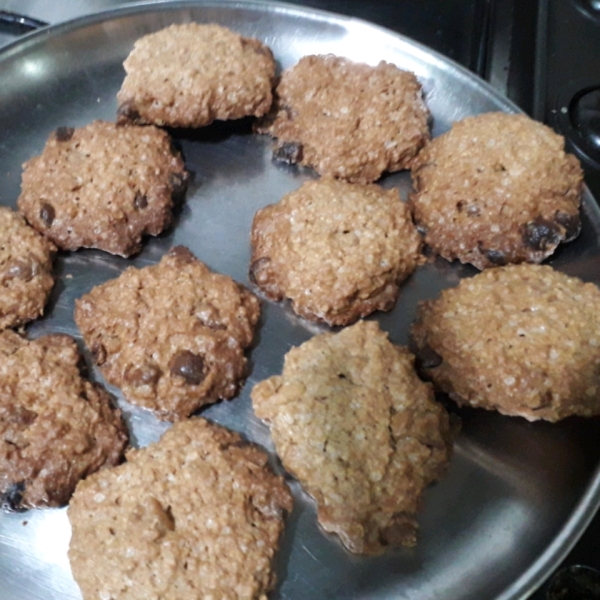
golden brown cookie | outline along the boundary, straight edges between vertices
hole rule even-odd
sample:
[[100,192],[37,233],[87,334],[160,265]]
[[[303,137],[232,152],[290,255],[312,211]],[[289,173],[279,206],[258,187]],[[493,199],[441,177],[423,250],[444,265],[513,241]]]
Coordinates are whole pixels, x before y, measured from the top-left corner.
[[304,488],[317,501],[319,522],[326,531],[338,534],[346,547],[355,553],[379,553],[388,545],[413,545],[416,540],[417,523],[416,518],[424,488],[443,474],[451,454],[449,418],[443,407],[435,402],[431,386],[419,380],[413,368],[414,357],[404,348],[393,345],[375,322],[361,321],[337,333],[327,333],[315,337],[287,353],[282,375],[272,377],[256,385],[251,394],[256,415],[271,424],[271,435],[284,467],[298,479]]
[[121,388],[126,399],[133,403],[155,411],[160,418],[173,420],[186,417],[203,405],[234,396],[245,375],[247,362],[243,351],[251,344],[260,312],[259,302],[253,294],[227,276],[212,272],[185,247],[173,248],[158,264],[139,269],[130,267],[115,279],[95,287],[87,294],[76,301],[75,320],[102,373],[108,382]]
[[214,24],[187,23],[172,26],[139,39],[123,65],[127,74],[118,95],[119,109],[119,122],[150,123],[175,127],[199,127],[207,125],[216,120],[236,119],[247,116],[263,116],[272,104],[272,88],[275,71],[275,63],[270,49],[258,40],[244,37],[224,27]]
[[112,408],[110,395],[98,384],[93,384],[81,376],[82,360],[74,340],[67,335],[53,334],[29,341],[12,331],[0,333],[0,499],[3,509],[20,510],[36,507],[56,507],[67,503],[78,481],[101,468],[120,463],[128,438],[127,431],[119,410]]
[[22,190],[18,202],[19,209],[33,227],[50,239],[61,249],[75,250],[81,247],[100,249],[117,255],[128,256],[140,251],[143,235],[158,235],[171,223],[173,206],[183,195],[187,186],[188,176],[179,152],[173,149],[169,135],[155,127],[121,127],[104,121],[97,121],[77,129],[60,127],[49,139],[41,155],[25,163],[22,178]]
[[258,447],[242,440],[238,434],[199,418],[176,423],[159,441],[143,449],[130,451],[124,465],[96,474],[79,485],[69,506],[68,513],[72,528],[69,556],[74,577],[80,587],[85,600],[169,600],[196,599],[266,600],[266,594],[276,584],[272,564],[284,526],[283,515],[292,509],[292,498],[282,478],[274,475],[268,464],[268,456]]
[[401,70],[394,65],[382,61],[375,67],[332,55],[304,57],[294,66],[284,72],[277,87],[273,113],[259,130],[278,139],[273,157],[284,162],[301,164],[313,168],[320,174],[360,183],[368,183],[379,179],[384,171],[394,172],[409,167],[416,154],[429,138],[428,118],[429,112],[422,98],[421,86],[413,73]]
[[457,287],[443,291],[438,299],[421,303],[418,318],[411,331],[423,371],[443,391],[460,404],[496,410],[506,415],[521,416],[531,421],[539,419],[555,421],[571,415],[589,416],[600,413],[600,290],[594,285],[566,275],[546,266],[522,264],[486,270],[472,278],[462,280]]
[[56,249],[54,244],[32,229],[19,214],[6,207],[0,207],[0,330],[21,325],[42,315],[49,295],[53,286],[52,264]]
[[583,174],[577,158],[564,152],[564,138],[556,134],[548,127],[523,115],[499,113],[486,113],[455,123],[450,131],[436,138],[420,152],[412,167],[414,191],[409,201],[416,223],[425,234],[425,243],[449,261],[457,259],[480,268],[523,262],[539,263],[554,252],[559,243],[572,240],[580,233],[579,211]]
[[420,260],[421,238],[414,227],[408,208],[401,200],[397,190],[387,190],[375,185],[352,184],[330,178],[305,183],[301,188],[287,195],[277,204],[262,208],[254,217],[251,240],[253,250],[249,276],[271,300],[290,298],[295,311],[305,318],[324,321],[331,325],[346,325],[376,310],[390,310],[398,297],[400,284],[415,268]]

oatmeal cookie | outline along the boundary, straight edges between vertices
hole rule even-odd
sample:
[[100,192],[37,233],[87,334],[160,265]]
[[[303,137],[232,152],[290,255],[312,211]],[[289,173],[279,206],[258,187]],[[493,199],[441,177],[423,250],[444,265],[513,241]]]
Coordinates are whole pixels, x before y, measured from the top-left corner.
[[523,417],[531,421],[539,419],[555,421],[571,415],[589,416],[600,413],[600,291],[596,286],[558,272],[547,266],[521,264],[486,270],[472,278],[462,280],[457,287],[445,290],[438,299],[419,305],[418,318],[412,329],[412,336],[423,371],[437,386],[459,404],[496,410],[503,414]]
[[81,376],[82,360],[74,340],[67,335],[53,334],[29,341],[12,331],[8,330],[0,334],[0,501],[3,509],[20,510],[36,507],[57,507],[67,503],[78,481],[101,468],[119,463],[129,438],[119,410],[112,408],[110,395],[99,385],[91,383]]
[[583,182],[583,172],[576,157],[565,153],[563,137],[556,134],[550,128],[523,115],[499,113],[486,113],[455,123],[450,131],[436,138],[420,152],[412,167],[414,191],[409,201],[416,223],[425,233],[425,243],[449,261],[457,259],[481,269],[488,267],[522,262],[539,263],[554,252],[559,243],[573,240],[580,232],[579,208]]
[[81,247],[100,249],[120,256],[129,256],[141,250],[142,236],[159,234],[171,223],[173,206],[183,195],[187,186],[188,176],[179,152],[173,149],[169,135],[156,127],[120,127],[108,122],[97,121],[78,129],[60,127],[49,139],[41,155],[25,163],[22,178],[22,190],[18,202],[19,209],[33,227],[50,239],[61,249],[75,250]]
[[272,377],[256,385],[251,394],[256,415],[270,423],[272,438],[285,468],[297,478],[305,489],[317,501],[319,522],[326,531],[337,533],[346,547],[355,553],[378,553],[388,545],[413,545],[416,540],[416,516],[424,488],[443,474],[451,454],[451,439],[448,413],[434,400],[432,388],[418,378],[413,367],[413,357],[406,349],[393,345],[375,322],[361,321],[337,333],[324,333],[287,352],[282,376]]
[[414,270],[420,260],[421,238],[414,226],[407,206],[401,201],[397,190],[386,190],[373,184],[362,185],[327,178],[305,183],[301,188],[287,195],[277,204],[265,207],[254,216],[251,240],[253,249],[249,276],[271,300],[290,298],[295,311],[305,318],[324,321],[331,325],[346,325],[376,310],[390,310],[398,297],[400,283]]
[[271,50],[257,39],[243,37],[224,27],[214,24],[187,23],[172,26],[139,39],[124,64],[126,76],[118,95],[119,109],[119,122],[150,123],[175,127],[201,127],[217,120],[236,119],[247,116],[262,116],[269,110],[272,103],[272,89],[275,72],[275,63]]
[[155,411],[160,418],[171,420],[186,417],[203,405],[231,397],[236,393],[246,370],[244,351],[251,343],[260,312],[259,302],[253,294],[227,276],[212,272],[185,247],[175,247],[157,264],[139,269],[130,267],[115,279],[98,286],[76,301],[75,320],[102,373],[108,382],[119,387],[130,402]]
[[54,244],[33,230],[20,215],[9,208],[0,206],[0,330],[21,325],[42,315],[48,298],[54,283],[52,272],[52,264],[56,249]]
[[297,163],[314,168],[320,174],[360,183],[368,183],[379,179],[384,171],[392,172],[408,168],[419,150],[429,139],[429,112],[422,98],[421,86],[413,73],[401,70],[394,65],[384,62],[375,67],[332,55],[304,57],[294,66],[284,72],[277,87],[273,112],[258,130],[278,138],[273,157],[288,163]]
[[176,423],[159,441],[146,448],[130,451],[124,465],[97,473],[78,486],[67,512],[73,529],[69,552],[73,574],[86,600],[109,598],[113,600],[170,600],[195,599],[266,600],[266,594],[276,584],[272,564],[284,525],[283,516],[292,509],[292,498],[282,478],[274,475],[267,463],[268,457],[259,447],[243,441],[238,434],[199,418]]

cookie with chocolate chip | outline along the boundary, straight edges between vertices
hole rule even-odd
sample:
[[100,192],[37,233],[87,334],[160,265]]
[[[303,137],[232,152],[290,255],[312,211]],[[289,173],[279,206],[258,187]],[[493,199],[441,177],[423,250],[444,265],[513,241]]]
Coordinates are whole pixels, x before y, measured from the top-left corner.
[[111,470],[98,473],[79,485],[69,506],[68,515],[72,529],[69,551],[71,567],[84,599],[145,600],[215,599],[266,600],[267,594],[275,585],[273,562],[284,526],[284,516],[292,510],[292,497],[283,478],[274,474],[268,464],[268,455],[256,445],[244,441],[238,434],[198,417],[174,424],[157,443],[128,453],[127,462]]
[[118,107],[119,122],[150,123],[175,127],[202,127],[216,120],[237,119],[248,116],[263,116],[272,104],[272,88],[275,71],[275,63],[271,50],[257,39],[244,37],[224,27],[214,24],[187,23],[174,25],[140,38],[123,64],[127,75],[118,94]]
[[564,138],[553,132],[550,128],[523,115],[499,113],[486,113],[455,123],[451,130],[435,139],[421,151],[412,167],[414,191],[410,199],[411,210],[419,227],[425,234],[425,242],[435,252],[450,261],[457,259],[480,269],[513,263],[539,263],[553,253],[559,244],[574,239],[580,232],[579,208],[583,182],[583,174],[577,158],[564,152]]
[[21,215],[7,207],[0,207],[0,330],[21,325],[42,315],[49,295],[53,286],[52,264],[56,248],[54,244],[32,229]]
[[429,139],[429,112],[422,98],[421,86],[414,74],[382,61],[376,66],[353,62],[348,59],[331,55],[323,56],[305,56],[294,66],[284,72],[277,87],[273,111],[258,130],[277,138],[274,156],[277,160],[312,167],[320,174],[360,183],[367,183],[378,180],[384,171],[394,172],[409,167],[418,151]]
[[279,203],[260,209],[254,218],[251,237],[252,249],[250,276],[270,300],[289,298],[296,313],[311,320],[322,320],[331,325],[346,325],[377,310],[390,310],[398,297],[401,282],[412,272],[420,261],[421,238],[413,224],[409,210],[401,200],[397,190],[386,190],[374,184],[354,184],[329,178],[305,183],[297,190],[288,194]]
[[167,133],[155,127],[120,126],[102,121],[96,121],[86,126],[76,129],[61,127],[51,135],[42,153],[24,164],[21,195],[18,200],[18,208],[31,225],[62,249],[75,250],[81,247],[100,249],[121,256],[130,256],[140,250],[143,236],[160,234],[171,222],[173,205],[185,194],[188,177],[181,155],[175,150]]
[[336,333],[319,335],[286,353],[283,373],[256,384],[251,393],[254,410],[259,417],[270,424],[273,441],[284,466],[317,502],[319,523],[325,531],[336,533],[352,553],[379,554],[388,546],[416,544],[417,515],[425,487],[443,475],[451,455],[452,439],[448,415],[443,407],[435,401],[432,386],[419,380],[413,365],[414,357],[404,348],[392,344],[376,322],[360,321]]
[[594,285],[556,271],[548,266],[521,264],[485,270],[472,278],[462,280],[456,288],[447,289],[436,299],[419,305],[417,321],[412,328],[412,337],[422,372],[459,404],[496,410],[503,414],[523,417],[531,421],[542,419],[555,422],[571,415],[591,416],[600,414],[600,290]]
[[160,418],[174,420],[187,417],[201,406],[234,396],[245,375],[247,362],[244,351],[252,342],[260,311],[259,302],[253,294],[227,276],[212,272],[185,247],[175,247],[159,263],[139,269],[131,266],[117,278],[97,286],[76,302],[75,320],[102,373],[108,382],[119,387],[130,402],[155,411]]
[[79,480],[104,467],[113,466],[121,461],[128,438],[127,431],[119,410],[113,408],[109,394],[100,385],[92,383],[82,376],[81,368],[83,363],[74,339],[67,335],[53,334],[29,341],[11,330],[0,333],[0,501],[3,509],[20,510],[37,507],[57,507],[67,503]]

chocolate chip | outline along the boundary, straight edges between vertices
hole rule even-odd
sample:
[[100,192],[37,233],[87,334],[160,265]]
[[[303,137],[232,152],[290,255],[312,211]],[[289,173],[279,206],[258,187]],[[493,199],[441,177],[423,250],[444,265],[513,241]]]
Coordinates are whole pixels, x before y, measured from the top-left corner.
[[186,191],[188,184],[189,176],[187,172],[180,173],[178,172],[172,172],[169,177],[169,185],[171,189],[172,196],[174,200],[181,200]]
[[119,122],[127,122],[125,121],[138,122],[140,119],[140,115],[135,106],[134,102],[126,102],[118,106],[117,115]]
[[4,279],[5,280],[19,279],[26,282],[30,281],[37,274],[37,263],[32,263],[32,260],[20,259],[16,259],[11,262],[6,272]]
[[184,350],[179,352],[173,357],[169,363],[170,371],[172,375],[182,377],[188,385],[199,385],[205,379],[205,363],[203,357],[188,350]]
[[21,505],[25,489],[25,484],[24,481],[10,484],[0,497],[0,507],[5,510],[16,511],[22,511],[26,509]]
[[581,230],[581,221],[578,214],[571,214],[559,211],[557,211],[555,215],[556,221],[565,228],[564,242],[569,242],[576,238],[579,234]]
[[416,223],[416,225],[415,225],[418,232],[419,233],[424,236],[427,235],[429,229],[428,228],[424,223]]
[[140,366],[131,365],[125,370],[124,379],[130,384],[136,387],[147,385],[152,385],[156,384],[160,376],[160,371],[156,365],[150,364],[144,364]]
[[380,542],[385,545],[399,546],[404,544],[416,542],[416,526],[414,521],[410,516],[405,513],[398,513],[393,516],[390,525],[383,530],[380,535]]
[[147,197],[139,192],[136,192],[133,203],[136,210],[140,210],[145,208],[148,206],[148,202]]
[[39,414],[22,406],[15,406],[9,413],[9,415],[3,419],[5,423],[9,423],[23,427],[31,425],[36,419]]
[[74,133],[74,128],[70,127],[66,127],[62,126],[62,127],[57,128],[54,135],[55,139],[59,142],[65,142],[70,141]]
[[171,137],[170,136],[169,141],[170,151],[173,156],[177,156],[181,154],[182,153],[182,149],[181,145],[179,141]]
[[443,359],[436,351],[431,348],[429,344],[425,343],[423,346],[418,348],[416,352],[416,366],[418,370],[423,369],[432,369],[442,365]]
[[252,51],[257,54],[265,56],[271,56],[270,50],[256,40],[246,38],[242,38],[241,44],[244,49],[249,46]]
[[259,285],[267,279],[268,275],[268,267],[271,261],[270,257],[262,257],[252,262],[250,266],[249,273],[249,278],[251,282],[255,285]]
[[176,246],[169,251],[169,255],[184,263],[188,264],[193,263],[196,259],[192,252],[188,248],[184,246]]
[[280,110],[284,112],[287,119],[291,120],[291,119],[295,118],[296,114],[296,111],[291,107],[287,105],[281,105]]
[[506,265],[508,262],[506,255],[500,250],[491,249],[484,252],[487,258],[493,265],[500,266]]
[[91,349],[92,356],[95,363],[100,366],[106,362],[107,356],[107,352],[104,346],[99,342],[94,342]]
[[523,242],[528,246],[536,250],[544,251],[555,247],[562,239],[560,233],[559,227],[554,223],[542,218],[539,218],[526,224],[522,236]]
[[50,227],[56,216],[54,207],[47,203],[43,203],[41,206],[39,215],[42,222],[46,227]]
[[277,146],[274,150],[273,157],[275,160],[283,162],[287,164],[295,164],[300,162],[303,157],[303,145],[297,142],[288,142]]

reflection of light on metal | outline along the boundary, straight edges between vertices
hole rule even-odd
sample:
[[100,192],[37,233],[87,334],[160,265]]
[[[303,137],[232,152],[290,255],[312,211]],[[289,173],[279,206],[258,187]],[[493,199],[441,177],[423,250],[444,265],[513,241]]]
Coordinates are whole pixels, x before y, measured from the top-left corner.
[[65,561],[70,538],[70,528],[65,509],[62,510],[47,510],[35,514],[36,518],[31,520],[29,524],[33,536],[32,545],[38,562],[46,564],[56,564],[62,566]]
[[43,61],[37,60],[24,60],[22,67],[22,71],[26,76],[33,77],[39,77],[44,74],[44,66]]
[[46,509],[42,510],[33,510],[22,513],[4,513],[0,522],[0,545],[10,548],[10,552],[3,555],[0,565],[0,579],[2,586],[0,597],[14,599],[15,595],[6,590],[20,589],[19,578],[23,572],[34,574],[37,581],[33,586],[38,586],[42,592],[38,597],[51,597],[42,593],[44,589],[60,592],[61,596],[52,597],[75,598],[79,597],[76,584],[72,578],[67,553],[71,532],[66,509]]

